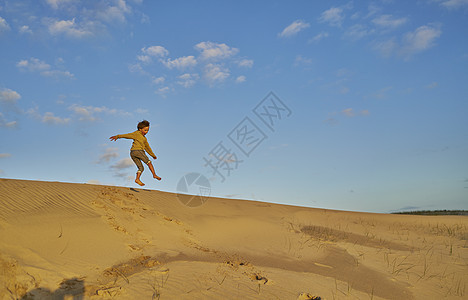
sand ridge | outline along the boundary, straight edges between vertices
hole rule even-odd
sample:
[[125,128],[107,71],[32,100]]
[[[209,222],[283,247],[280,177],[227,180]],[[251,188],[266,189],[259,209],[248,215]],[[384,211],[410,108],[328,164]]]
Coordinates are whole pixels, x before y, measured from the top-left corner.
[[176,194],[144,189],[81,184],[0,179],[0,299],[36,299],[56,297],[82,297],[89,299],[316,299],[423,299],[437,298],[462,299],[468,295],[468,218],[463,216],[411,216],[347,212],[289,206],[253,201],[211,198],[199,207],[187,207],[178,200]]

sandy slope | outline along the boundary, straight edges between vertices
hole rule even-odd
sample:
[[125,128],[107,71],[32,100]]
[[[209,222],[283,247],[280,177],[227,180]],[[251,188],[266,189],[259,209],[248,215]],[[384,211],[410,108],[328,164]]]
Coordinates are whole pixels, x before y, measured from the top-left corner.
[[468,298],[468,217],[454,216],[435,217],[357,213],[323,210],[228,199],[210,198],[204,205],[194,208],[183,206],[175,194],[147,190],[94,185],[0,179],[0,299],[141,299],[312,299],[314,295],[326,299],[436,299],[441,298],[464,299]]

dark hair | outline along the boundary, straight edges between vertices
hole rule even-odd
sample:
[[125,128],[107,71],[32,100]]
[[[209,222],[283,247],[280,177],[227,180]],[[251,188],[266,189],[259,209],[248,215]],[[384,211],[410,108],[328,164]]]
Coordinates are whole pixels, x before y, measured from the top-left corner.
[[150,125],[149,121],[145,120],[144,120],[140,122],[139,122],[137,126],[138,131],[139,130],[142,129],[146,127],[149,127]]

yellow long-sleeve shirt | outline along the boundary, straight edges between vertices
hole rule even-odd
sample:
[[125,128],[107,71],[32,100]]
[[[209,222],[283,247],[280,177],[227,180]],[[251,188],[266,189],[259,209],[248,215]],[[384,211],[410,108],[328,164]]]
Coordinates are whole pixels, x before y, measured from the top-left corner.
[[115,137],[120,138],[133,139],[133,143],[131,149],[132,150],[143,150],[147,152],[150,156],[155,157],[155,155],[152,150],[145,136],[138,130],[136,131],[131,133],[125,134],[120,134]]

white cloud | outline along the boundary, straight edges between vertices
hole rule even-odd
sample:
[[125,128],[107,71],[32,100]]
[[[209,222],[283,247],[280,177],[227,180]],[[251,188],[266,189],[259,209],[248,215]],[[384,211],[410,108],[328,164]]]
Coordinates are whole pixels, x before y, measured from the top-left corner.
[[440,4],[445,7],[449,9],[454,9],[459,8],[463,6],[468,5],[468,0],[439,0]]
[[143,68],[140,63],[137,63],[133,64],[129,64],[128,68],[130,72],[135,73],[139,73],[145,75],[149,75],[149,73],[143,69]]
[[114,176],[124,178],[130,181],[131,177],[127,175],[129,174],[123,171],[134,166],[135,166],[133,162],[130,158],[124,158],[122,159],[110,166],[111,170],[115,171],[114,172]]
[[406,59],[410,58],[414,55],[436,46],[435,40],[441,36],[442,32],[439,25],[426,25],[418,27],[415,31],[406,33],[402,38],[401,43],[397,42],[395,38],[392,38],[385,41],[377,42],[374,44],[373,48],[379,52],[385,57],[389,57],[396,54]]
[[63,118],[55,116],[52,112],[46,112],[42,118],[42,122],[47,124],[60,125],[67,124],[69,123],[71,119],[69,118]]
[[151,18],[147,15],[143,13],[140,13],[141,17],[140,18],[140,23],[143,24],[150,24],[151,22]]
[[398,44],[394,38],[389,39],[384,41],[374,43],[373,49],[379,52],[384,57],[391,57],[398,47]]
[[77,116],[79,121],[92,122],[100,120],[98,116],[100,114],[118,115],[123,116],[131,116],[131,114],[127,112],[120,110],[108,108],[104,106],[100,107],[88,106],[82,106],[74,104],[69,107],[69,110],[73,111]]
[[370,114],[371,113],[367,110],[362,110],[358,112],[354,112],[356,111],[352,108],[349,108],[342,110],[342,114],[346,115],[348,117],[354,117],[358,115],[365,116]]
[[5,89],[0,90],[0,103],[7,104],[15,104],[21,97],[21,95],[17,92],[10,89],[5,88]]
[[108,6],[104,6],[100,9],[96,11],[96,15],[97,19],[101,20],[108,23],[111,23],[115,21],[122,23],[126,22],[126,14],[127,14],[131,13],[131,9],[129,5],[128,7],[126,3],[124,0],[114,0],[115,5],[113,5],[109,4]]
[[96,0],[90,1],[68,0],[41,0],[46,2],[54,11],[53,16],[60,16],[60,19],[47,18],[43,18],[43,22],[48,26],[49,33],[54,36],[64,36],[69,38],[78,39],[86,38],[96,36],[100,34],[108,32],[107,27],[111,24],[125,24],[127,21],[127,17],[133,14],[132,2],[125,0]]
[[38,108],[32,108],[27,111],[27,113],[43,123],[51,125],[63,125],[67,124],[72,120],[69,118],[63,118],[55,116],[53,112],[47,112],[43,115],[42,115],[38,112]]
[[309,65],[313,64],[313,60],[310,58],[304,57],[301,55],[297,55],[294,62],[294,66],[302,66]]
[[385,28],[394,29],[406,23],[407,22],[407,18],[393,18],[392,15],[382,15],[378,17],[373,19],[372,21],[374,24]]
[[165,77],[159,76],[161,77],[153,77],[152,82],[155,84],[161,84],[165,82]]
[[92,36],[93,32],[88,27],[94,23],[87,23],[88,26],[84,26],[75,22],[75,17],[71,20],[51,21],[48,27],[49,31],[52,35],[64,35],[71,38],[82,38]]
[[161,46],[149,46],[151,47],[142,48],[141,51],[146,54],[150,56],[159,57],[163,57],[168,55],[169,53],[169,51],[163,47]]
[[9,153],[0,153],[0,158],[6,158],[11,157],[11,154]]
[[425,87],[428,89],[432,89],[437,88],[439,84],[437,83],[439,82],[433,82]]
[[348,108],[346,109],[345,109],[341,112],[344,114],[349,117],[353,117],[355,115],[353,110],[352,108]]
[[101,112],[103,108],[91,107],[90,106],[86,107],[79,106],[75,104],[68,108],[71,110],[76,114],[79,116],[79,120],[82,121],[95,121],[99,119],[93,115],[97,112]]
[[209,84],[211,86],[216,85],[215,84],[224,82],[230,75],[229,70],[217,64],[210,64],[212,63],[205,65],[204,73],[204,77]]
[[247,59],[243,59],[239,61],[238,62],[238,66],[242,67],[251,68],[253,66],[254,62],[253,60]]
[[374,3],[370,3],[368,6],[368,12],[366,16],[366,18],[369,18],[381,12],[382,11],[382,7],[379,6]]
[[296,20],[285,28],[284,28],[282,32],[277,35],[280,37],[290,37],[295,35],[300,32],[300,31],[309,27],[310,27],[310,24],[305,22],[301,20]]
[[206,42],[201,42],[194,47],[201,52],[201,58],[208,60],[219,60],[228,58],[237,54],[240,51],[236,48],[230,47],[223,43],[223,44],[208,41]]
[[67,12],[73,16],[82,17],[93,22],[101,22],[110,23],[117,22],[122,23],[126,22],[126,16],[132,13],[132,10],[125,0],[100,0],[88,1],[88,3],[80,3],[84,1],[74,0],[46,0],[50,7],[61,12]]
[[365,37],[373,33],[374,32],[372,29],[368,29],[365,25],[357,24],[355,24],[345,31],[344,36],[346,38],[356,41]]
[[17,121],[12,121],[6,120],[10,113],[14,116],[18,114],[21,110],[16,107],[16,102],[22,97],[19,93],[10,89],[4,88],[0,90],[0,104],[2,108],[3,112],[7,114],[6,116],[0,111],[0,128],[14,128],[18,125]]
[[180,70],[195,66],[197,63],[196,59],[192,56],[183,56],[185,57],[180,57],[172,60],[168,59],[162,62],[167,68],[171,69],[175,68]]
[[10,27],[6,20],[4,18],[0,17],[0,34],[3,34],[1,33],[6,32],[10,30]]
[[178,77],[179,79],[178,84],[186,88],[188,88],[194,86],[196,82],[199,78],[199,75],[197,74],[192,74],[186,73]]
[[152,62],[152,57],[160,58],[163,57],[167,56],[169,54],[168,50],[161,46],[151,46],[149,47],[144,47],[140,50],[143,54],[144,55],[139,55],[138,54],[137,59],[142,62],[148,64]]
[[389,92],[394,88],[390,86],[388,87],[382,88],[372,95],[373,97],[379,99],[383,99],[387,97]]
[[242,76],[238,76],[235,81],[237,82],[235,83],[242,83],[246,81],[246,76],[240,75]]
[[74,74],[73,74],[68,71],[52,70],[47,70],[49,71],[45,71],[41,72],[41,75],[48,77],[53,77],[57,79],[59,78],[63,78],[74,79]]
[[[42,76],[49,77],[53,77],[57,79],[59,78],[72,79],[74,78],[74,75],[68,71],[58,70],[54,69],[47,63],[36,58],[33,57],[27,60],[22,60],[17,63],[17,67],[22,70],[26,70],[32,72],[39,72]],[[64,60],[60,58],[56,61],[59,65],[63,64]]]
[[54,9],[58,9],[59,7],[60,6],[68,4],[74,0],[46,0],[47,3]]
[[55,59],[56,66],[57,65],[61,65],[65,63],[65,60],[63,58],[59,57]]
[[21,69],[26,70],[33,72],[37,71],[41,72],[42,71],[48,70],[52,67],[50,65],[36,58],[33,57],[28,60],[22,60],[17,63],[17,67]]
[[332,26],[340,27],[345,17],[343,8],[337,7],[333,7],[323,12],[319,18],[318,21],[322,23],[327,23]]
[[119,157],[118,150],[120,149],[116,148],[109,147],[107,148],[106,148],[104,153],[99,156],[97,163],[109,163],[111,160]]
[[165,87],[158,88],[155,93],[164,97],[165,97],[166,94],[170,92],[170,88],[167,86],[163,86]]
[[350,17],[351,20],[359,20],[357,19],[361,18],[361,13],[359,12],[355,12],[357,13],[352,14]]
[[331,113],[329,118],[325,119],[323,122],[328,124],[332,126],[335,126],[339,124],[339,121],[335,118],[333,117],[331,117],[337,113]]
[[133,160],[129,158],[125,158],[118,161],[118,162],[112,165],[111,166],[112,169],[120,170],[129,168],[133,166],[134,166]]
[[150,112],[148,111],[150,110],[146,109],[139,108],[134,111],[138,114],[147,114]]
[[401,50],[401,54],[407,58],[417,53],[421,52],[430,48],[435,45],[435,41],[443,32],[436,26],[422,26],[413,31],[414,32],[409,32],[403,37],[403,41]]
[[152,60],[150,56],[148,55],[137,55],[137,59],[142,62],[145,63],[149,64],[150,62],[151,64]]
[[24,25],[19,28],[19,33],[24,34],[31,34],[33,33],[31,29],[28,27],[30,26]]
[[[138,62],[128,67],[131,72],[138,72],[149,77],[153,84],[159,85],[155,93],[164,96],[179,86],[187,88],[193,87],[202,78],[204,83],[210,86],[223,82],[230,76],[230,70],[225,65],[231,65],[242,68],[251,68],[255,62],[251,59],[235,57],[240,51],[223,43],[217,43],[206,41],[195,44],[194,49],[201,53],[197,56],[191,55],[179,57],[173,59],[168,57],[169,51],[162,46],[153,46],[141,49],[140,53],[137,57]],[[148,64],[153,62],[153,58],[157,58],[158,62],[169,70],[175,70],[167,74],[161,73],[156,75],[152,70],[148,69]]]
[[4,117],[3,113],[0,112],[0,128],[15,128],[17,125],[17,121],[9,121]]
[[[40,22],[50,34],[55,37],[65,37],[75,39],[81,39],[98,36],[106,34],[112,34],[112,30],[108,30],[109,26],[114,25],[119,26],[127,24],[129,16],[135,15],[147,17],[141,12],[134,8],[139,4],[138,0],[94,0],[90,1],[72,0],[37,0],[34,2],[42,2],[46,4],[44,17],[39,18],[27,10],[28,6],[24,4],[19,4],[14,6],[26,9],[26,13],[24,17],[29,17],[28,21],[34,21],[36,25]],[[19,28],[20,33],[31,33],[32,28],[36,34],[36,29],[28,23],[31,28],[25,26]],[[39,28],[37,32],[43,32]]]
[[316,35],[311,39],[308,41],[311,42],[316,43],[329,36],[328,32],[320,32],[320,33]]

